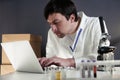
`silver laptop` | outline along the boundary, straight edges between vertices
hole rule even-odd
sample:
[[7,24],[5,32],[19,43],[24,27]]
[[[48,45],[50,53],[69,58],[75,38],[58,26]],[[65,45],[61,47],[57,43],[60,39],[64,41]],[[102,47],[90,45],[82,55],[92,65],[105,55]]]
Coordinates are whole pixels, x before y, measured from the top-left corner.
[[29,42],[30,41],[14,41],[16,42],[11,42],[1,43],[1,44],[3,48],[11,63],[16,71],[30,72],[43,73],[43,70],[34,52]]

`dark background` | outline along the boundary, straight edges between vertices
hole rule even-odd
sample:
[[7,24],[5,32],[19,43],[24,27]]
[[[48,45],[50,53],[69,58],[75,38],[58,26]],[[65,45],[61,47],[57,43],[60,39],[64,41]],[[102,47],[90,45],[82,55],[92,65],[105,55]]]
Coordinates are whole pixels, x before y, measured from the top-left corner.
[[[43,39],[42,48],[42,56],[45,56],[45,49],[47,38],[47,32],[49,28],[49,26],[44,18],[43,11],[45,6],[48,1],[49,0],[0,0],[0,43],[1,41],[1,35],[3,34],[16,33],[14,34],[21,33],[28,33],[37,35],[41,35]],[[111,39],[111,44],[112,46],[116,46],[118,48],[114,51],[115,53],[115,59],[120,59],[120,33],[119,35],[120,29],[120,0],[72,0],[74,1],[78,11],[84,11],[86,15],[91,16],[103,16],[106,22],[107,27],[110,34],[112,38]],[[1,52],[1,46],[0,48],[0,54]],[[0,55],[1,57],[1,53]]]

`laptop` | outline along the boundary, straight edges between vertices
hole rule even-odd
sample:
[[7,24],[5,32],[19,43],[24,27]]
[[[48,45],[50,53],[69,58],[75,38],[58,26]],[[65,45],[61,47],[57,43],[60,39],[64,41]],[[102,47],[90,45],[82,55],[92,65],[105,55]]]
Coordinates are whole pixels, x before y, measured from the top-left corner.
[[21,41],[9,42],[1,43],[2,47],[4,50],[8,58],[16,71],[27,72],[44,73],[43,72],[43,70],[34,52],[29,42],[30,41],[24,40],[26,41]]

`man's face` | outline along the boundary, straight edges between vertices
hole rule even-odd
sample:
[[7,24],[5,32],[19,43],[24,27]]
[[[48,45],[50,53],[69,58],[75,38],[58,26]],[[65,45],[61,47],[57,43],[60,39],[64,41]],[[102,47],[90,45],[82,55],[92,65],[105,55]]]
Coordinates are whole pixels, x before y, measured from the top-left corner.
[[70,19],[68,20],[67,21],[66,17],[59,13],[53,13],[54,14],[50,14],[48,17],[47,21],[50,25],[50,27],[51,27],[53,32],[60,38],[63,38],[65,35],[70,33],[71,27],[71,23]]

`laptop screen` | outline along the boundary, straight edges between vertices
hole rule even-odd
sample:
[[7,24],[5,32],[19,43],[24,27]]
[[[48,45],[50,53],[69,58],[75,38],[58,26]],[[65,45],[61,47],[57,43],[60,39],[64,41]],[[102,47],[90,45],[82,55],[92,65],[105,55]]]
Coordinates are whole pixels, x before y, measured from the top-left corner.
[[43,72],[43,70],[34,52],[29,42],[30,41],[24,40],[26,41],[21,41],[9,42],[1,43],[2,47],[11,63],[17,72],[18,71],[33,72],[41,72],[39,73]]

